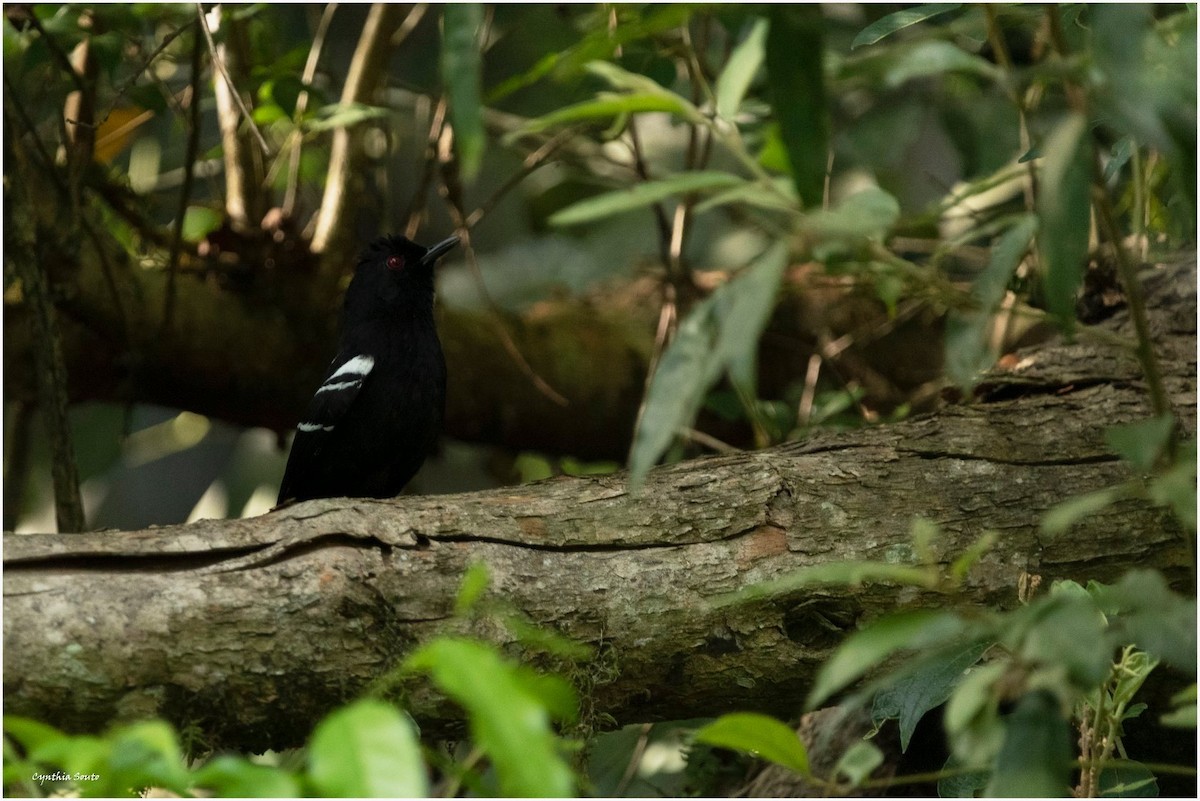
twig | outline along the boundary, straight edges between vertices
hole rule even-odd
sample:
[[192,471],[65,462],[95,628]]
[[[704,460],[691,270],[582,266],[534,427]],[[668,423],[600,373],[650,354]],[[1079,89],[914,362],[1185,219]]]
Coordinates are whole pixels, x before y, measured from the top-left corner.
[[447,109],[447,105],[444,95],[433,106],[429,131],[426,146],[423,152],[423,166],[417,188],[412,195],[406,217],[405,235],[410,239],[415,237],[425,210],[425,198],[429,188],[433,181],[437,167],[437,144],[441,136]]
[[191,60],[190,102],[188,124],[188,137],[184,159],[184,180],[181,188],[177,212],[168,259],[168,272],[161,329],[164,334],[171,326],[175,304],[176,276],[183,237],[183,228],[194,180],[194,167],[198,154],[200,131],[200,82],[203,45],[201,37],[197,34],[194,38]]
[[230,93],[261,148],[264,155],[270,155],[270,149],[265,139],[259,130],[234,83],[217,51],[216,45],[208,25],[205,11],[202,3],[197,3],[197,11],[201,27],[203,32],[214,64],[226,83]]
[[502,198],[536,170],[547,163],[547,159],[568,139],[575,135],[576,128],[565,128],[527,156],[523,160],[521,170],[515,173],[499,188],[473,211],[466,219],[466,226],[473,228],[496,206]]
[[[393,33],[401,24],[394,6],[384,3],[376,3],[371,6],[353,55],[340,99],[341,105],[368,102],[383,75]],[[345,237],[349,222],[345,211],[355,155],[352,151],[351,127],[341,126],[334,131],[321,207],[314,221],[310,247],[314,253],[323,253]],[[416,13],[414,8],[409,14]]]
[[[661,203],[656,203],[652,206],[659,232],[660,257],[664,265],[669,269],[671,261],[670,252],[670,244],[672,236],[672,230],[664,209]],[[650,181],[650,174],[643,157],[639,136],[637,132],[636,117],[631,115],[627,125],[629,135],[634,168],[637,175],[642,181]]]
[[[300,123],[307,108],[310,93],[304,88],[297,96],[293,117],[294,127],[284,146],[290,148],[288,178],[282,208],[284,216],[290,217],[294,211],[298,184],[302,140]],[[303,86],[311,85],[315,74],[333,16],[338,4],[335,1],[326,4],[316,29],[301,78]]]
[[614,792],[614,797],[624,797],[626,791],[636,773],[648,745],[649,735],[653,727],[652,723],[646,723],[641,725],[638,739],[631,754],[626,768]]

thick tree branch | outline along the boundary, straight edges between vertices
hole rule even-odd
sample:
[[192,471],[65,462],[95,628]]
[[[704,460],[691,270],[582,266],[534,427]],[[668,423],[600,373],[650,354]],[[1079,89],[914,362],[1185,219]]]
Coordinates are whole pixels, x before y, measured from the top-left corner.
[[[1150,416],[1132,356],[1102,356],[1073,344],[1026,352],[1014,372],[994,374],[979,401],[892,426],[835,434],[770,450],[683,463],[652,472],[643,494],[629,495],[623,475],[559,480],[468,495],[412,497],[389,501],[316,500],[251,520],[211,522],[126,533],[5,537],[4,681],[7,710],[78,729],[102,726],[116,716],[162,714],[182,725],[199,725],[214,744],[253,749],[297,743],[319,715],[363,689],[434,633],[455,627],[520,650],[513,637],[493,621],[451,622],[456,589],[471,562],[486,562],[496,593],[537,621],[596,647],[596,658],[576,670],[595,705],[621,722],[698,716],[735,708],[797,710],[815,671],[846,631],[901,604],[944,605],[938,594],[884,584],[811,588],[741,604],[713,604],[725,593],[805,567],[844,560],[913,561],[908,522],[919,514],[942,528],[936,558],[947,565],[988,529],[1002,534],[955,600],[1010,607],[1022,573],[1110,581],[1132,562],[1187,581],[1185,535],[1165,511],[1131,499],[1104,509],[1059,538],[1041,535],[1038,520],[1055,503],[1132,477],[1104,444],[1105,427]],[[1195,431],[1195,275],[1159,275],[1154,294],[1170,395],[1186,431]],[[449,724],[452,713],[420,686],[409,686],[404,701],[430,731]]]

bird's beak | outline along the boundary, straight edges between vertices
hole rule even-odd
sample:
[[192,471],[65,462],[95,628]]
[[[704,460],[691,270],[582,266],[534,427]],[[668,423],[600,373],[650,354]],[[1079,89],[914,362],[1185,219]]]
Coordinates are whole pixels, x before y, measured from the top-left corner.
[[435,263],[437,259],[456,246],[460,241],[459,236],[452,236],[430,247],[422,258],[420,262],[422,266],[431,266]]

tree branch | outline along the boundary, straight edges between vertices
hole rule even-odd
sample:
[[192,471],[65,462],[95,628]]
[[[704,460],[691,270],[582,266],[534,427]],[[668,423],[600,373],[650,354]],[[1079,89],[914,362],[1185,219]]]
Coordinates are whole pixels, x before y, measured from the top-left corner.
[[[1088,352],[1073,343],[1024,352],[1019,369],[992,374],[977,401],[892,426],[829,434],[770,450],[686,462],[652,471],[642,494],[630,495],[624,475],[561,479],[478,493],[378,501],[334,499],[299,504],[249,521],[210,521],[138,532],[4,537],[4,684],[7,711],[53,721],[68,729],[97,728],[119,718],[160,713],[181,726],[197,726],[213,745],[253,750],[296,744],[319,716],[377,680],[420,643],[447,628],[474,634],[519,651],[523,646],[494,619],[451,622],[457,588],[470,563],[484,561],[493,579],[495,597],[596,650],[592,661],[574,667],[590,690],[589,703],[621,722],[689,718],[734,709],[798,709],[816,670],[846,633],[899,605],[942,606],[947,599],[935,592],[884,584],[812,586],[743,602],[718,602],[732,591],[806,567],[853,560],[913,562],[908,522],[918,514],[941,528],[934,558],[946,567],[988,530],[1004,532],[956,596],[956,601],[1012,607],[1022,573],[1039,575],[1044,587],[1057,578],[1112,580],[1132,561],[1185,583],[1189,574],[1179,526],[1164,510],[1131,498],[1078,522],[1069,536],[1046,537],[1037,524],[1060,501],[1132,478],[1104,443],[1104,428],[1150,415],[1132,357]],[[1153,289],[1177,295],[1181,305],[1155,319],[1173,337],[1168,385],[1188,431],[1194,431],[1195,272],[1154,282]],[[453,714],[422,685],[404,685],[404,703],[431,733],[453,727]]]
[[[322,205],[314,221],[311,247],[314,252],[339,254],[354,222],[346,213],[346,204],[350,189],[349,184],[357,157],[355,127],[336,128],[333,137]],[[384,75],[392,37],[402,22],[401,7],[387,3],[376,3],[370,9],[351,63],[340,101],[343,106],[370,102]],[[409,14],[424,12],[414,7]]]

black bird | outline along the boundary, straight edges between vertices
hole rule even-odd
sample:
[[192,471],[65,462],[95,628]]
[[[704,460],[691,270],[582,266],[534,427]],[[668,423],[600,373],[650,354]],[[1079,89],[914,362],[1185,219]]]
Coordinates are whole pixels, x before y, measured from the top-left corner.
[[435,261],[459,242],[453,236],[427,249],[401,236],[386,236],[373,241],[362,253],[346,294],[339,349],[296,432],[277,502],[326,497],[395,497],[417,472],[439,435],[444,413],[446,368],[433,314]]

